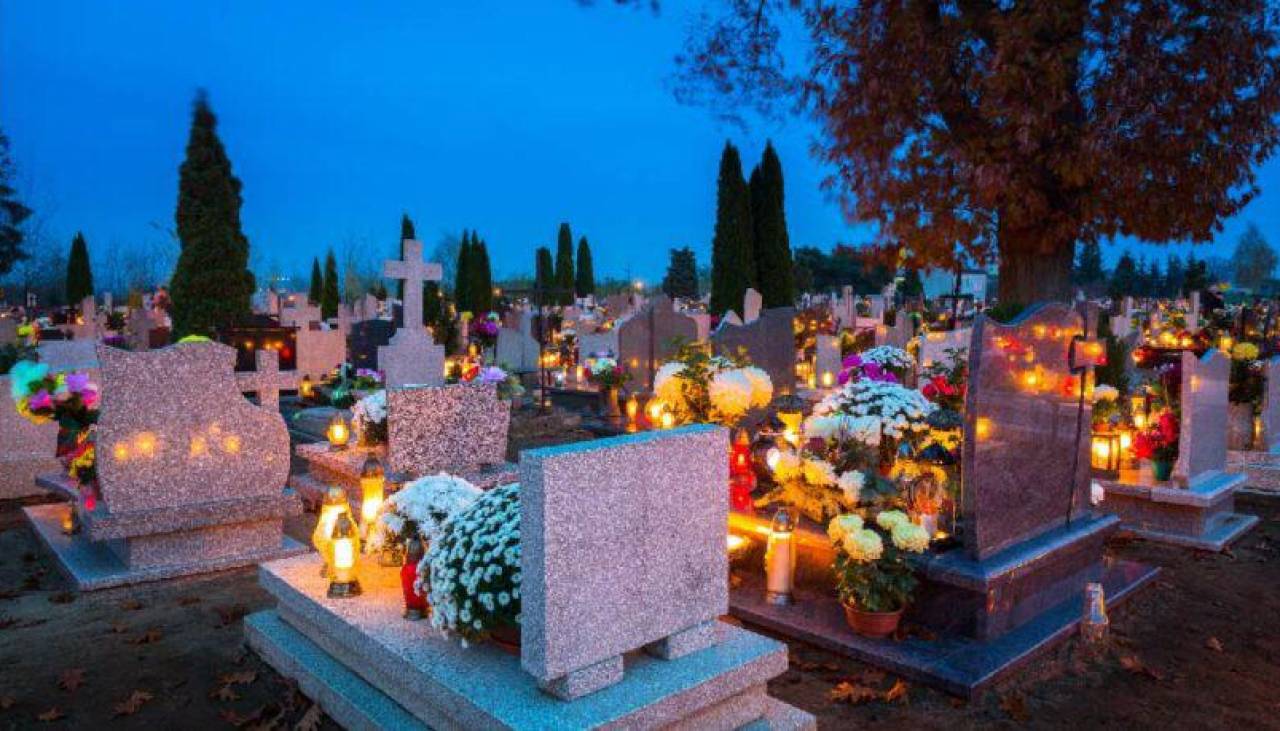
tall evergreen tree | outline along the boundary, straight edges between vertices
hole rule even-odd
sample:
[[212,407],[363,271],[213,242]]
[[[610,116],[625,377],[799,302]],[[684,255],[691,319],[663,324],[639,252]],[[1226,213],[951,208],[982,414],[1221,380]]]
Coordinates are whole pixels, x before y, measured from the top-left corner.
[[719,166],[716,219],[712,247],[712,280],[710,309],[713,314],[722,314],[730,310],[738,311],[742,310],[745,291],[754,284],[754,251],[749,192],[743,176],[738,149],[730,142],[726,142]]
[[254,278],[248,268],[249,244],[240,227],[241,182],[233,175],[230,162],[216,131],[216,119],[202,91],[194,102],[191,128],[184,161],[180,167],[179,194],[175,217],[181,249],[171,283],[173,332],[176,339],[190,334],[213,335],[218,327],[233,325],[250,315]]
[[1180,296],[1185,280],[1185,267],[1183,261],[1175,255],[1170,254],[1166,260],[1165,279],[1165,283],[1162,296],[1171,297],[1175,298]]
[[1190,251],[1187,256],[1187,261],[1183,289],[1183,294],[1189,297],[1191,293],[1205,290],[1209,284],[1208,266],[1206,261],[1197,259]]
[[322,319],[337,317],[340,300],[340,291],[338,269],[334,252],[331,248],[326,257],[324,269],[322,292],[320,303]]
[[13,186],[14,166],[9,156],[9,142],[7,137],[0,131],[0,276],[6,275],[18,261],[26,259],[27,255],[22,246],[24,235],[20,226],[31,215],[31,210],[17,199],[16,191]]
[[493,286],[491,266],[486,243],[478,237],[477,233],[472,231],[472,265],[473,271],[471,288],[475,315],[480,318],[493,310]]
[[595,283],[593,263],[591,251],[586,236],[581,236],[578,243],[575,282],[575,292],[578,297],[585,297],[595,293]]
[[1255,224],[1250,223],[1245,232],[1241,236],[1232,257],[1233,281],[1236,286],[1255,291],[1259,290],[1264,282],[1270,278],[1277,265],[1277,255]]
[[308,304],[319,306],[323,295],[323,276],[320,264],[318,258],[313,257],[313,264],[311,274],[308,299]]
[[1103,269],[1101,249],[1098,241],[1088,241],[1079,247],[1073,279],[1075,284],[1087,290],[1095,289],[1104,282],[1105,274]]
[[424,283],[423,312],[423,323],[431,328],[436,344],[445,344],[446,330],[445,323],[448,311],[447,304],[438,282],[428,281]]
[[753,230],[753,245],[756,282],[765,308],[792,306],[795,300],[793,263],[785,217],[783,174],[780,161],[770,141],[766,145],[760,164],[753,170],[749,184]]
[[73,238],[67,261],[66,278],[66,293],[67,301],[73,305],[78,305],[84,298],[93,296],[95,292],[89,255],[85,238],[81,232],[77,232]]
[[563,221],[559,227],[554,268],[555,287],[559,290],[554,298],[559,304],[567,306],[573,304],[575,281],[573,253],[573,242],[569,224]]
[[1135,261],[1130,252],[1124,251],[1118,260],[1108,285],[1108,295],[1113,298],[1121,298],[1127,296],[1133,296],[1138,294],[1139,281],[1139,272]]
[[455,270],[454,299],[459,312],[473,312],[473,297],[472,288],[474,279],[473,268],[472,240],[470,233],[464,230],[458,252],[457,264]]
[[669,263],[662,285],[663,292],[668,296],[673,298],[678,297],[695,300],[698,296],[698,278],[695,254],[690,247],[669,250]]
[[554,266],[550,249],[546,247],[539,247],[536,252],[535,261],[535,290],[541,293],[539,297],[544,304],[549,304],[553,302],[550,292],[555,286]]
[[[398,245],[399,253],[399,259],[403,261],[404,257],[404,241],[407,239],[416,239],[415,226],[406,211],[402,215],[400,238]],[[404,280],[397,280],[397,295],[403,302],[404,290],[403,292]]]

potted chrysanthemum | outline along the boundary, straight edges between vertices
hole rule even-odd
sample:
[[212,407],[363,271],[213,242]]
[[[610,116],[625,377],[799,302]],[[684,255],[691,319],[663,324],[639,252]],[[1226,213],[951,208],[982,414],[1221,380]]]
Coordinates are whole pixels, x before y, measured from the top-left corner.
[[860,635],[876,638],[887,637],[895,632],[918,584],[908,558],[909,554],[923,553],[929,545],[929,535],[925,529],[912,523],[905,513],[895,510],[879,512],[873,524],[868,524],[857,514],[840,515],[829,523],[828,533],[837,553],[834,565],[837,591],[850,627]]

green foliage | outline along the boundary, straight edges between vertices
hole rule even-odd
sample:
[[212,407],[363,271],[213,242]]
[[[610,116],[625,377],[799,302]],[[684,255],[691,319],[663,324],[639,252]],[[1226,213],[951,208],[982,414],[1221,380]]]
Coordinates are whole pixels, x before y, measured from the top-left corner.
[[231,164],[216,131],[216,118],[202,92],[195,100],[186,155],[179,172],[179,195],[175,217],[181,249],[171,283],[173,331],[175,339],[191,334],[211,335],[219,327],[234,325],[251,313],[250,299],[255,287],[253,275],[248,269],[249,244],[240,227],[241,183],[232,173]]
[[865,562],[853,560],[843,552],[838,552],[833,568],[836,580],[836,588],[842,602],[868,612],[889,612],[904,609],[909,603],[918,583],[910,564],[906,559],[905,553],[896,548],[887,536],[882,536],[884,545],[882,558]]
[[493,285],[490,260],[485,242],[479,238],[477,233],[472,231],[472,246],[470,266],[471,270],[471,282],[470,291],[472,311],[478,318],[493,310]]
[[475,258],[473,252],[473,239],[471,234],[464,230],[461,239],[455,272],[454,297],[458,312],[474,312],[473,295],[473,290],[475,279]]
[[671,298],[680,297],[695,300],[698,296],[698,281],[695,252],[688,246],[678,249],[670,249],[669,254],[669,264],[662,285],[663,292]]
[[312,305],[320,305],[323,295],[324,280],[320,263],[318,258],[313,257],[313,264],[311,274],[308,298],[308,303]]
[[796,297],[792,258],[785,216],[783,174],[779,159],[770,141],[766,146],[760,164],[752,173],[749,185],[753,228],[754,263],[757,282],[764,308],[792,306]]
[[554,266],[554,279],[557,292],[554,299],[558,304],[567,306],[573,304],[574,299],[573,295],[575,283],[572,236],[568,222],[562,222],[558,232],[557,247]]
[[1183,287],[1183,294],[1188,296],[1193,292],[1203,291],[1209,287],[1209,275],[1206,260],[1196,260],[1193,254],[1188,253],[1186,272]]
[[15,171],[15,167],[9,155],[9,142],[7,137],[0,131],[0,276],[7,274],[18,261],[29,258],[22,246],[24,235],[21,227],[32,211],[17,199],[17,194],[12,184]]
[[14,343],[0,345],[0,374],[7,374],[16,363],[23,361],[39,362],[39,349],[24,339]]
[[322,319],[337,317],[340,299],[339,276],[334,252],[331,248],[326,256],[320,304]]
[[1026,308],[1026,304],[1011,302],[1001,302],[990,308],[986,314],[992,319],[1001,323],[1008,323],[1022,313]]
[[81,232],[77,232],[73,239],[67,261],[66,278],[66,296],[68,302],[78,306],[83,299],[94,295],[94,284],[89,255],[85,238]]
[[794,276],[797,290],[814,292],[837,290],[845,285],[852,286],[855,292],[878,292],[893,279],[893,270],[887,263],[883,251],[874,247],[852,247],[839,245],[830,254],[813,247],[802,247],[795,250]]
[[755,274],[754,251],[749,192],[743,176],[738,150],[730,142],[726,142],[721,158],[718,177],[716,221],[712,245],[712,279],[710,307],[711,314],[723,314],[730,310],[741,311],[746,289],[754,285]]
[[551,252],[548,247],[539,247],[536,252],[535,261],[535,276],[534,287],[540,296],[534,299],[539,299],[545,304],[549,304],[553,301],[549,294],[555,285],[554,280],[554,269]]
[[591,250],[586,237],[581,236],[578,243],[575,282],[575,293],[581,298],[595,293],[595,283],[594,270]]
[[1105,282],[1106,276],[1103,266],[1100,244],[1096,240],[1087,242],[1080,246],[1073,273],[1073,282],[1078,285],[1087,289],[1092,289],[1096,288]]

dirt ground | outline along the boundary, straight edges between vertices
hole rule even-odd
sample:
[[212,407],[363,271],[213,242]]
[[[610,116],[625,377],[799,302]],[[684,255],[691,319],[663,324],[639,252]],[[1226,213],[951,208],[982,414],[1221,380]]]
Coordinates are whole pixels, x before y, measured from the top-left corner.
[[[1212,555],[1125,542],[1111,544],[1114,554],[1163,566],[1157,581],[1111,614],[1112,630],[1104,645],[1092,648],[1075,639],[973,704],[908,684],[868,666],[793,641],[790,670],[770,684],[771,694],[818,715],[820,728],[1280,728],[1280,497],[1240,499],[1238,509],[1261,516],[1264,521],[1229,553]],[[21,517],[19,502],[0,503],[0,728],[325,729],[336,725],[243,645],[242,617],[272,604],[251,569],[87,594],[74,593]],[[512,429],[512,450],[591,437],[567,418],[518,415]],[[303,516],[286,527],[297,538],[309,537],[311,516]]]

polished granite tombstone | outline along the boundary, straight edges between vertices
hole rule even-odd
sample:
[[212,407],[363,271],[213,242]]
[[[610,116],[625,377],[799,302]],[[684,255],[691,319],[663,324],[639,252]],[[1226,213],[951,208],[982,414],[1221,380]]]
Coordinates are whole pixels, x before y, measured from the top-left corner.
[[[933,639],[881,640],[856,636],[846,625],[829,573],[834,554],[821,526],[812,526],[800,532],[797,604],[779,607],[766,602],[759,572],[742,571],[742,584],[731,592],[731,611],[740,618],[863,660],[957,695],[974,696],[1072,633],[1081,619],[1085,583],[1102,582],[1110,605],[1118,603],[1155,575],[1156,569],[1106,557],[1104,542],[1120,524],[1117,518],[1091,511],[1088,442],[1089,409],[1078,405],[1079,376],[1071,373],[1066,362],[1072,338],[1081,331],[1082,317],[1062,303],[1034,306],[1007,326],[979,316],[969,357],[971,376],[964,424],[962,541],[955,545],[937,547],[925,555],[916,573],[921,583],[906,620],[929,629]],[[756,542],[768,529],[762,517],[734,514],[730,529]]]
[[653,376],[663,363],[675,354],[674,341],[695,342],[697,335],[697,324],[692,318],[675,311],[672,300],[665,295],[658,295],[646,306],[636,311],[617,325],[618,358],[620,363],[630,372],[633,386],[642,389],[651,388]]
[[1220,551],[1231,544],[1258,523],[1258,517],[1239,514],[1234,511],[1234,495],[1248,480],[1247,475],[1229,473],[1227,444],[1229,359],[1215,348],[1200,357],[1189,351],[1182,352],[1181,409],[1179,451],[1171,481],[1157,482],[1149,469],[1122,470],[1118,478],[1098,480],[1105,490],[1104,509],[1121,517],[1123,532],[1152,541],[1211,551]]
[[[521,529],[523,623],[518,657],[486,642],[464,646],[433,631],[428,622],[405,621],[398,571],[365,559],[360,564],[361,597],[329,599],[316,555],[282,560],[261,566],[260,582],[278,605],[245,619],[247,642],[267,661],[345,728],[680,729],[813,729],[814,717],[768,696],[767,684],[788,669],[786,645],[715,619],[725,604],[724,501],[712,499],[724,489],[726,433],[718,427],[698,427],[555,447],[522,454]],[[696,516],[673,527],[669,516],[691,497],[697,497]],[[601,549],[616,542],[624,534],[638,550],[632,557]],[[577,674],[616,657],[608,673]],[[662,541],[670,527],[686,541]],[[629,561],[629,571],[618,571],[617,560]]]
[[788,393],[794,388],[796,351],[793,327],[794,307],[765,309],[757,320],[739,326],[723,321],[710,338],[716,353],[735,353],[744,348],[752,364],[768,373],[776,393]]
[[1280,495],[1280,355],[1268,360],[1265,367],[1265,377],[1266,381],[1259,419],[1261,427],[1253,449],[1247,450],[1229,450],[1227,460],[1227,472],[1247,475],[1247,481],[1240,492]]
[[[92,505],[81,499],[76,488],[62,473],[39,478],[41,487],[70,496],[72,505],[52,504],[24,508],[27,519],[80,589],[90,590],[218,570],[294,554],[306,549],[283,534],[282,518],[302,511],[296,496],[284,488],[289,466],[289,436],[278,413],[251,404],[242,397],[233,375],[236,350],[213,342],[181,344],[139,354],[99,345],[102,395],[96,442],[99,495]],[[83,529],[70,537],[61,533],[62,519],[68,509],[76,510]]]

